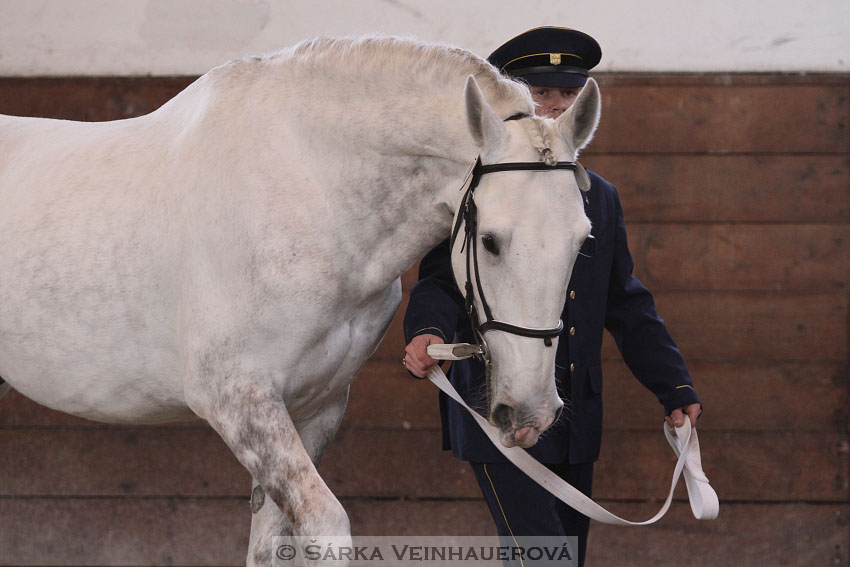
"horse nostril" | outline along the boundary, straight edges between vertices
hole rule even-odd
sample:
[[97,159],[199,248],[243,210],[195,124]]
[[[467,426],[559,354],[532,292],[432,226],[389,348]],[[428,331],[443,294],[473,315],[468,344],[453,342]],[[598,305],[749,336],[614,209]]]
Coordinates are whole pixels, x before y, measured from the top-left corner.
[[512,411],[511,407],[505,404],[499,404],[492,410],[492,418],[494,423],[501,429],[509,429],[511,426],[511,415]]
[[555,411],[554,420],[553,418],[552,424],[554,424],[558,422],[563,412],[564,406],[563,402]]

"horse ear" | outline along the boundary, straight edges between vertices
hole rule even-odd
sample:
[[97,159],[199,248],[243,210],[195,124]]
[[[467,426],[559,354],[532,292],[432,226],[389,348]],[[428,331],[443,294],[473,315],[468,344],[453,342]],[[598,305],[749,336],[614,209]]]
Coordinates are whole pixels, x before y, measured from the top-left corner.
[[504,134],[504,126],[499,117],[486,101],[474,77],[470,75],[467,80],[465,87],[465,103],[468,127],[473,138],[480,149],[491,147],[499,142]]
[[560,116],[556,122],[559,131],[564,139],[571,140],[576,150],[584,148],[591,140],[599,123],[601,111],[601,96],[597,83],[591,77],[587,82],[569,110]]

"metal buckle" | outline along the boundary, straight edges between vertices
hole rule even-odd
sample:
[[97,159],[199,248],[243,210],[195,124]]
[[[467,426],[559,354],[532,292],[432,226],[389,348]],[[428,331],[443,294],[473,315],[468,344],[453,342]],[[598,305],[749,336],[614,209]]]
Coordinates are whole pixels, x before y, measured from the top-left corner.
[[597,250],[597,242],[595,237],[591,233],[585,240],[582,244],[578,254],[588,258],[592,258],[595,254]]

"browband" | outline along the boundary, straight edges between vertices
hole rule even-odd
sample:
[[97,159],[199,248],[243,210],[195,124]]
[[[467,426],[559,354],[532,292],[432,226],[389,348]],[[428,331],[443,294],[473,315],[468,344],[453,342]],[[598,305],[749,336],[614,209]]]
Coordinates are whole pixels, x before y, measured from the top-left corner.
[[495,172],[524,170],[541,171],[561,169],[577,170],[577,162],[568,162],[560,162],[550,165],[543,162],[509,162],[484,165],[476,164],[476,169],[472,174],[482,175]]

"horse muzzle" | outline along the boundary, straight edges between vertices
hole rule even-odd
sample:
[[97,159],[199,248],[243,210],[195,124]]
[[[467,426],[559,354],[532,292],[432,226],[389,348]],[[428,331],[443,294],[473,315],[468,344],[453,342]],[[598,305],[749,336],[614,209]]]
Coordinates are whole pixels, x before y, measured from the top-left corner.
[[563,402],[560,401],[554,409],[541,411],[531,411],[515,404],[503,403],[497,403],[491,412],[489,422],[499,429],[501,443],[506,447],[518,446],[524,448],[528,448],[536,444],[541,434],[557,421],[563,408]]

